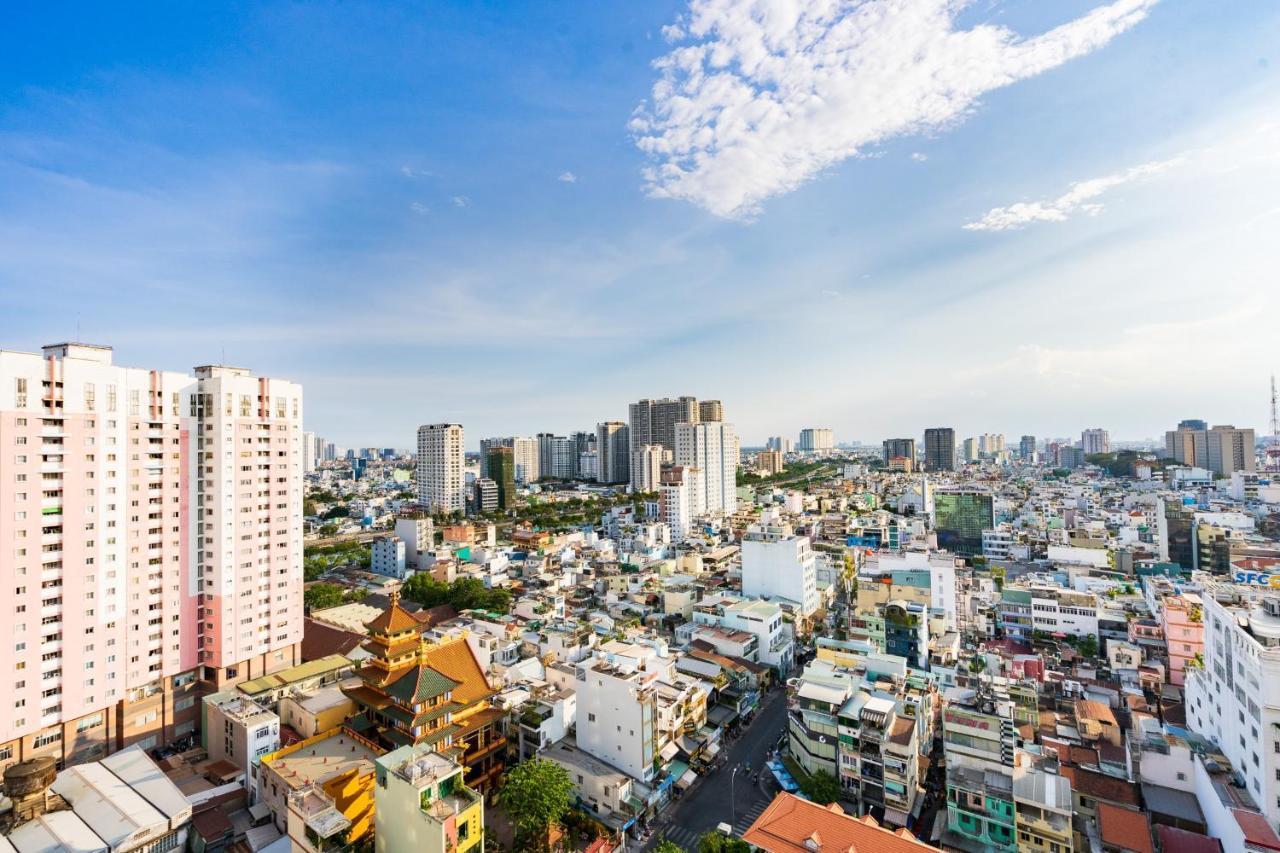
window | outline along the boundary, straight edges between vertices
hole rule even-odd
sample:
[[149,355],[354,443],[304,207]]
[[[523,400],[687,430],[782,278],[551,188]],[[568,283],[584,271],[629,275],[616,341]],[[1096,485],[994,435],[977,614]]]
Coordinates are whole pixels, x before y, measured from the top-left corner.
[[33,743],[33,748],[37,749],[62,741],[62,734],[60,730],[53,730],[37,736]]
[[15,380],[15,403],[16,407],[23,408],[27,406],[27,399],[28,385],[26,377],[17,377]]
[[84,388],[84,406],[86,411],[91,412],[95,410],[95,387],[93,383],[85,383]]

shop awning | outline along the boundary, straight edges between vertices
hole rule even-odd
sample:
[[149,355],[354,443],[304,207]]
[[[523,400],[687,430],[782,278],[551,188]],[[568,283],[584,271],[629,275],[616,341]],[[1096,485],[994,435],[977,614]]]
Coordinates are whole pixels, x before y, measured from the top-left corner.
[[906,813],[899,810],[885,807],[884,822],[899,827],[909,827],[909,817]]
[[704,753],[707,757],[713,757],[719,753],[720,749],[720,744],[712,742],[706,746]]
[[686,789],[697,779],[697,775],[693,770],[688,770],[676,781],[676,787],[682,790]]
[[660,753],[661,758],[665,761],[671,760],[679,751],[679,745],[673,740],[663,747]]
[[733,721],[737,716],[737,711],[724,705],[717,705],[709,710],[707,716],[708,721],[718,726],[723,726]]

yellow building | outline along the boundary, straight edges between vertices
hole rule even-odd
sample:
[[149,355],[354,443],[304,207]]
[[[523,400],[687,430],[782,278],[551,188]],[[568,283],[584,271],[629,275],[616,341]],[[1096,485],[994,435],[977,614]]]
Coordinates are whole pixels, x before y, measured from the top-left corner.
[[375,798],[376,810],[376,850],[380,853],[411,851],[418,853],[477,853],[483,850],[484,823],[482,797],[463,783],[463,766],[437,753],[430,745],[422,744],[417,746],[403,746],[377,759]]
[[1073,806],[1071,784],[1061,776],[1037,770],[1030,770],[1014,778],[1017,842],[1019,853],[1072,853],[1073,845],[1072,810]]
[[354,843],[368,835],[374,829],[374,761],[382,752],[377,746],[345,728],[337,728],[296,743],[261,758],[260,795],[270,809],[277,827],[289,836],[294,848],[314,852],[338,849]]

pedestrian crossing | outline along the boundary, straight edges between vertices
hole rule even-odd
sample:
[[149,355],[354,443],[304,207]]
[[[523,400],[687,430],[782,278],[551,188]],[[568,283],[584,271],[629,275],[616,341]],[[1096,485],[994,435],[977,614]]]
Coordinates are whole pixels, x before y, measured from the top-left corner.
[[[669,824],[661,837],[668,839],[687,851],[696,851],[699,835],[708,830],[715,830],[718,822],[698,831],[686,826]],[[744,809],[740,805],[733,826],[734,837],[740,837],[769,805],[769,800],[759,799]],[[722,822],[729,823],[733,815],[725,814]]]

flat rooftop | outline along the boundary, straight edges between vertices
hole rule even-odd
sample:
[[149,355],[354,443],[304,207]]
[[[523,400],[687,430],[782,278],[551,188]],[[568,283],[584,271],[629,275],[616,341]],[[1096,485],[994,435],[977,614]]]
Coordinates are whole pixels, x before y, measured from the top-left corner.
[[298,789],[311,784],[322,784],[335,776],[354,770],[372,772],[374,762],[379,753],[368,744],[345,733],[338,733],[303,746],[282,750],[263,762],[277,773],[291,788]]

